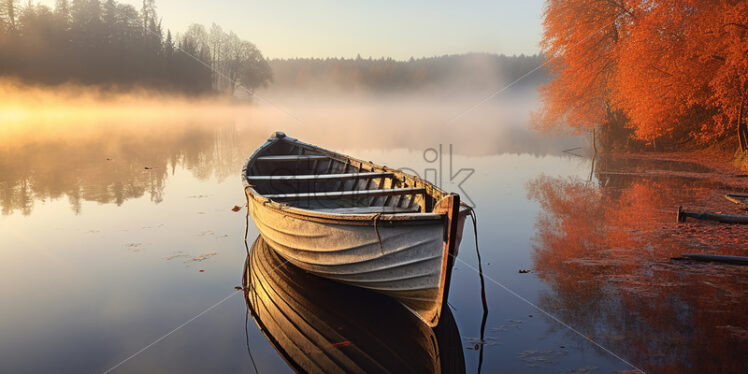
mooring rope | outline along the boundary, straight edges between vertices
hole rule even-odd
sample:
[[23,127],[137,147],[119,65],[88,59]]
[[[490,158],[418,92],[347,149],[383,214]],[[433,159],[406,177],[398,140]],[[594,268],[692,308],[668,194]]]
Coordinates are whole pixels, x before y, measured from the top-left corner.
[[483,310],[483,314],[481,322],[480,333],[480,343],[478,367],[477,373],[480,373],[482,368],[483,361],[484,345],[485,345],[484,338],[485,329],[488,315],[488,306],[485,287],[485,282],[482,267],[482,261],[479,249],[477,223],[477,217],[474,208],[463,202],[459,204],[468,209],[468,214],[470,215],[474,230],[475,245],[478,264],[478,270],[481,287],[481,298]]
[[245,313],[245,337],[247,352],[254,369],[254,373],[259,373],[254,359],[250,349],[249,339],[248,326],[248,320],[249,312],[248,309]]
[[469,213],[473,224],[475,241],[476,253],[478,261],[478,268],[481,287],[481,298],[483,309],[483,313],[480,331],[481,346],[480,347],[478,369],[479,374],[481,370],[483,361],[484,335],[488,314],[488,306],[485,288],[485,282],[482,267],[482,261],[479,249],[477,227],[477,217],[472,207],[470,207]]

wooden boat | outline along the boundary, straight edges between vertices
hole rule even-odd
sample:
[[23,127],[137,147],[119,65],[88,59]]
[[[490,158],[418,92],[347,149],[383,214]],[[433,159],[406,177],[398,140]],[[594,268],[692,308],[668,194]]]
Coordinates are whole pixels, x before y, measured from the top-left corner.
[[742,208],[747,209],[748,209],[748,194],[730,193],[725,195],[725,198],[729,201],[741,206]]
[[465,373],[464,355],[458,328],[448,308],[444,312],[441,322],[434,330],[427,326],[395,300],[382,295],[314,276],[288,263],[269,247],[261,235],[254,243],[247,258],[243,280],[246,306],[262,332],[288,364],[297,372],[312,373],[385,373],[398,372],[421,373]]
[[298,267],[319,276],[386,294],[398,300],[430,326],[436,326],[448,291],[452,264],[458,250],[465,218],[469,208],[460,204],[459,195],[446,193],[427,181],[391,168],[360,160],[305,143],[276,132],[250,157],[243,170],[243,179],[250,213],[261,235],[280,255]]

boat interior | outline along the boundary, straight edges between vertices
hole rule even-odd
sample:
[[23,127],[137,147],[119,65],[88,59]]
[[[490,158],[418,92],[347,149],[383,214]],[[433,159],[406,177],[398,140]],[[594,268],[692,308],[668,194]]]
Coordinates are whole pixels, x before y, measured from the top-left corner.
[[281,132],[275,135],[276,139],[256,153],[248,164],[245,177],[248,184],[254,188],[256,192],[273,201],[284,203],[290,206],[324,212],[345,214],[388,213],[429,213],[433,211],[434,204],[446,195],[429,183],[419,178],[369,162],[358,160],[285,137]]

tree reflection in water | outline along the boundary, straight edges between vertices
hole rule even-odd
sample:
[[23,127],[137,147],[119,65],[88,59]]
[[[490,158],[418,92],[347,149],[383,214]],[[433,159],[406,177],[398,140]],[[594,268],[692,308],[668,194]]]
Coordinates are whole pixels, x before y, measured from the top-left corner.
[[27,215],[31,213],[36,201],[67,197],[73,210],[79,214],[82,201],[122,204],[126,200],[147,195],[156,203],[162,201],[167,178],[178,167],[189,169],[201,181],[215,176],[219,180],[235,175],[237,167],[246,156],[238,143],[245,138],[248,143],[266,135],[248,134],[227,121],[201,121],[194,123],[160,121],[134,126],[130,123],[85,125],[56,123],[69,131],[35,132],[39,136],[30,136],[26,131],[5,133],[0,144],[0,205],[3,216],[19,211]]
[[[533,241],[533,260],[538,275],[552,290],[540,296],[540,305],[601,344],[648,371],[669,373],[748,372],[748,304],[746,296],[748,273],[744,267],[722,265],[685,263],[669,260],[684,253],[748,254],[748,241],[732,245],[716,245],[689,239],[688,235],[673,235],[679,230],[709,230],[716,235],[725,228],[715,225],[677,226],[674,222],[675,207],[682,202],[695,201],[709,193],[715,184],[707,180],[675,178],[645,178],[634,175],[597,173],[597,182],[540,176],[528,184],[528,197],[539,202],[541,208]],[[745,238],[745,228],[734,226],[730,229]]]

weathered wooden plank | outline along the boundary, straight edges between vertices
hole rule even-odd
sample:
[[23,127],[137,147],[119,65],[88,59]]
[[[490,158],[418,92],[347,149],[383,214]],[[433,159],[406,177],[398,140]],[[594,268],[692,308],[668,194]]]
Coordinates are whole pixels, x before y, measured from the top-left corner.
[[314,209],[316,211],[321,212],[343,214],[359,214],[382,213],[416,213],[420,212],[420,207],[416,206],[414,207],[406,208],[383,206],[371,206],[367,207],[348,207],[336,208]]
[[699,254],[683,254],[680,259],[687,259],[697,261],[714,262],[718,262],[734,264],[743,265],[748,265],[748,257],[740,256],[719,255]]
[[707,212],[691,212],[682,210],[682,207],[678,207],[676,222],[685,222],[686,217],[702,220],[708,220],[715,221],[723,223],[736,224],[748,224],[748,216],[744,216],[724,214],[713,213]]
[[354,191],[343,191],[321,192],[303,193],[281,194],[273,194],[263,195],[267,198],[274,200],[294,200],[307,199],[348,198],[370,196],[406,195],[417,194],[422,194],[426,193],[425,188],[395,188],[391,189],[362,190]]
[[394,176],[394,173],[388,172],[366,172],[362,173],[329,174],[305,175],[284,175],[262,176],[249,176],[248,179],[252,181],[330,181],[350,179],[360,178],[362,179],[367,178],[367,179],[391,177]]
[[727,200],[736,204],[740,205],[745,208],[748,209],[748,194],[742,194],[733,193],[729,194],[726,194],[725,197]]
[[261,156],[256,158],[256,160],[261,161],[284,161],[282,162],[291,161],[305,161],[326,160],[330,158],[329,156],[321,155],[273,155],[271,156]]

